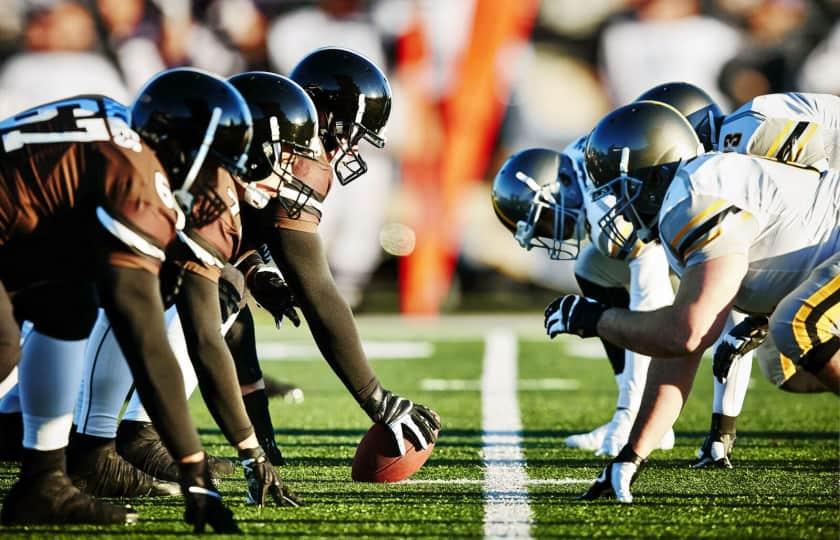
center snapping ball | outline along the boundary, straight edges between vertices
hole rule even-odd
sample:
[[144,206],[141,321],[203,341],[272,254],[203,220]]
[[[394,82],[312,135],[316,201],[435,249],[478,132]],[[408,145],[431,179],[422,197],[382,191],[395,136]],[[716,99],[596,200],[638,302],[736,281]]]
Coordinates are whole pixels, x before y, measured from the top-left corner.
[[404,441],[406,452],[405,456],[400,456],[398,448],[391,432],[386,426],[379,424],[374,424],[363,437],[358,446],[352,464],[352,477],[353,481],[382,483],[389,482],[397,482],[407,479],[421,468],[433,451],[434,444],[430,444],[426,449],[416,448],[412,440],[404,436]]

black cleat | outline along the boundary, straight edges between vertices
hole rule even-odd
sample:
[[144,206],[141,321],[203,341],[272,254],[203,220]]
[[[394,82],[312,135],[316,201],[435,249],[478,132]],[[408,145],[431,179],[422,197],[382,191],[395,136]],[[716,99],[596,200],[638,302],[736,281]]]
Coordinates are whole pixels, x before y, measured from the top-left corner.
[[23,427],[22,420],[22,415],[19,411],[18,413],[0,413],[0,461],[20,461],[22,454]]
[[108,525],[137,523],[138,513],[130,507],[113,505],[93,498],[79,491],[64,472],[58,469],[53,469],[34,477],[22,477],[7,493],[0,516],[0,520],[4,525],[27,524],[85,524]]
[[694,469],[709,468],[732,469],[731,457],[736,437],[734,433],[720,433],[716,431],[711,431],[705,439],[701,447],[697,452],[697,460],[690,465]]
[[[147,474],[159,479],[175,482],[179,481],[179,467],[162,442],[157,432],[151,423],[123,420],[118,427],[116,443],[116,450],[127,461]],[[227,460],[208,455],[208,462],[212,476],[216,478],[232,475],[235,471],[233,463]]]
[[181,493],[177,483],[158,480],[132,465],[117,453],[114,440],[74,433],[67,454],[68,473],[74,485],[82,491],[91,495],[101,497],[177,496]]

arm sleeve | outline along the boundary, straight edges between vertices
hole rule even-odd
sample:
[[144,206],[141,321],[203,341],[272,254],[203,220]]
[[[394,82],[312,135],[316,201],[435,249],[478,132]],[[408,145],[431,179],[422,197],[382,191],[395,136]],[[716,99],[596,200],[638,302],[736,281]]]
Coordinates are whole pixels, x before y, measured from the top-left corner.
[[220,331],[221,323],[217,284],[199,275],[187,272],[184,277],[182,286],[177,298],[176,304],[183,328],[189,355],[194,367],[199,383],[199,387],[208,409],[230,444],[235,445],[254,433],[244,407],[240,391],[233,359]]
[[353,315],[348,305],[339,293],[328,266],[323,245],[319,235],[299,231],[278,229],[266,240],[272,255],[293,291],[319,349],[333,370],[359,403],[363,402],[378,385],[375,374],[364,353]]
[[108,265],[100,274],[97,285],[101,301],[121,348],[130,367],[139,396],[167,448],[176,459],[201,451],[201,445],[188,411],[183,381],[177,361],[167,341],[163,315],[163,307],[158,288],[158,278],[152,273],[142,269],[118,267]]

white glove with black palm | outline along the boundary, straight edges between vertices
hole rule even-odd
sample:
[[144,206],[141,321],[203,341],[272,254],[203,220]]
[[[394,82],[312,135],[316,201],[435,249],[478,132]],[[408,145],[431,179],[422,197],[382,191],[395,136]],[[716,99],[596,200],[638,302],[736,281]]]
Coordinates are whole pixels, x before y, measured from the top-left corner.
[[410,400],[395,394],[377,385],[375,391],[362,403],[362,407],[374,423],[386,425],[393,435],[401,456],[406,452],[404,441],[405,431],[413,437],[423,450],[436,442],[438,432],[440,428],[439,416],[432,410],[420,404],[415,404]]
[[240,450],[239,455],[241,464],[243,468],[246,481],[246,503],[262,507],[268,502],[269,498],[273,499],[277,506],[284,506],[299,507],[303,504],[292,491],[282,482],[271,464],[268,460],[263,449],[259,446],[251,449]]
[[749,316],[730,330],[725,336],[714,352],[713,369],[714,375],[721,383],[725,382],[733,362],[761,345],[767,337],[768,331],[768,319],[763,316]]
[[595,300],[576,294],[562,295],[548,305],[545,311],[544,326],[549,337],[553,339],[557,335],[563,333],[569,333],[577,335],[583,338],[597,336],[597,324],[603,313],[610,307]]

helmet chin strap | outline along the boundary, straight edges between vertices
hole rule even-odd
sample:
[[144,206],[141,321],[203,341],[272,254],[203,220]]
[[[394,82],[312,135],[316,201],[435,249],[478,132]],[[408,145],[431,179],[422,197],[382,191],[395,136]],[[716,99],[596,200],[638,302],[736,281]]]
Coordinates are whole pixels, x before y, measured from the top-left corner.
[[189,191],[195,181],[208,153],[222,116],[222,109],[216,106],[212,111],[210,120],[199,148],[181,187],[174,192],[175,196],[188,216],[191,214],[193,196]]

